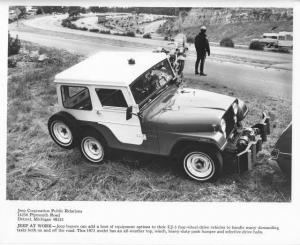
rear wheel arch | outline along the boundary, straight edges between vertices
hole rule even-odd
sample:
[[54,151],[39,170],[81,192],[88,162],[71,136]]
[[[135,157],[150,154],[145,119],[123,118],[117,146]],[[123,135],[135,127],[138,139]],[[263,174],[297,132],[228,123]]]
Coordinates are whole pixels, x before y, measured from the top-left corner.
[[108,143],[107,138],[106,138],[104,133],[95,126],[89,125],[82,123],[81,124],[79,128],[80,132],[80,138],[85,132],[89,131],[93,131],[99,135],[106,144],[108,147]]
[[52,116],[56,115],[61,116],[67,118],[72,121],[72,122],[77,123],[77,119],[72,115],[69,113],[65,111],[60,111],[56,113]]

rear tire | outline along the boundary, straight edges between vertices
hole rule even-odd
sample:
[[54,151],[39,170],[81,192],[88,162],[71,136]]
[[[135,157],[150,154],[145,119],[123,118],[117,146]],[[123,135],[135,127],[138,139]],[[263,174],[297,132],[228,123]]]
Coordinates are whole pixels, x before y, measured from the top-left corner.
[[191,178],[200,182],[205,182],[209,181],[211,182],[216,181],[222,172],[223,166],[222,156],[218,150],[214,149],[209,149],[208,147],[204,147],[195,145],[196,146],[190,146],[183,150],[183,152],[180,158],[180,163],[182,166],[185,173]]
[[51,137],[54,141],[56,143],[60,146],[65,149],[73,149],[75,146],[77,142],[77,137],[78,139],[76,132],[77,132],[75,122],[71,117],[70,115],[59,113],[57,113],[50,117],[48,121],[48,127],[49,133]]
[[108,149],[106,143],[104,139],[97,131],[93,130],[86,130],[82,135],[80,141],[80,150],[84,158],[90,162],[93,163],[99,164],[107,157],[108,153]]

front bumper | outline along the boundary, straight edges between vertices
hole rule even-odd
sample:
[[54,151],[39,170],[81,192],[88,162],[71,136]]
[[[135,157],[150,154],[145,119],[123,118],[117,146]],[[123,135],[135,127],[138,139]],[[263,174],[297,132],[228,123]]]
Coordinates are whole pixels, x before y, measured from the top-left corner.
[[224,151],[224,157],[225,161],[230,161],[234,168],[236,172],[241,173],[245,171],[250,170],[254,167],[256,160],[257,153],[262,150],[262,146],[263,142],[267,141],[267,137],[270,133],[270,119],[265,112],[263,113],[261,121],[253,126],[249,128],[237,128],[228,141],[228,145],[226,147]]

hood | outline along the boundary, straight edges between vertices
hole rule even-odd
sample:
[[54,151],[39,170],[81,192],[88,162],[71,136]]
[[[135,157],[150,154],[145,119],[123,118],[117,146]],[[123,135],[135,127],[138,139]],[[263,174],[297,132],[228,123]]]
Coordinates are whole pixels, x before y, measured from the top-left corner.
[[161,98],[150,106],[145,112],[143,122],[150,127],[155,127],[159,130],[182,132],[209,132],[214,130],[213,125],[219,125],[221,119],[225,112],[236,99],[236,98],[216,93],[197,89],[185,88],[180,89],[176,88],[169,91],[161,96]]
[[175,93],[164,98],[163,102],[165,102],[165,108],[168,109],[177,110],[193,108],[202,108],[219,110],[226,111],[236,98],[216,93],[203,90],[188,88],[180,88]]

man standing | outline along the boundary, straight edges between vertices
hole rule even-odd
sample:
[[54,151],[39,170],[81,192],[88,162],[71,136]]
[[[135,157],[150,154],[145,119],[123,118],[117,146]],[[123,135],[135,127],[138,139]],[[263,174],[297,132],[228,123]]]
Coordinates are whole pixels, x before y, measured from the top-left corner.
[[195,74],[199,74],[198,70],[199,64],[200,61],[200,75],[205,76],[207,75],[203,72],[205,59],[206,57],[206,52],[210,57],[210,49],[208,40],[206,36],[206,28],[207,27],[203,26],[200,28],[200,32],[195,38],[195,46],[197,53],[197,59],[195,65]]

